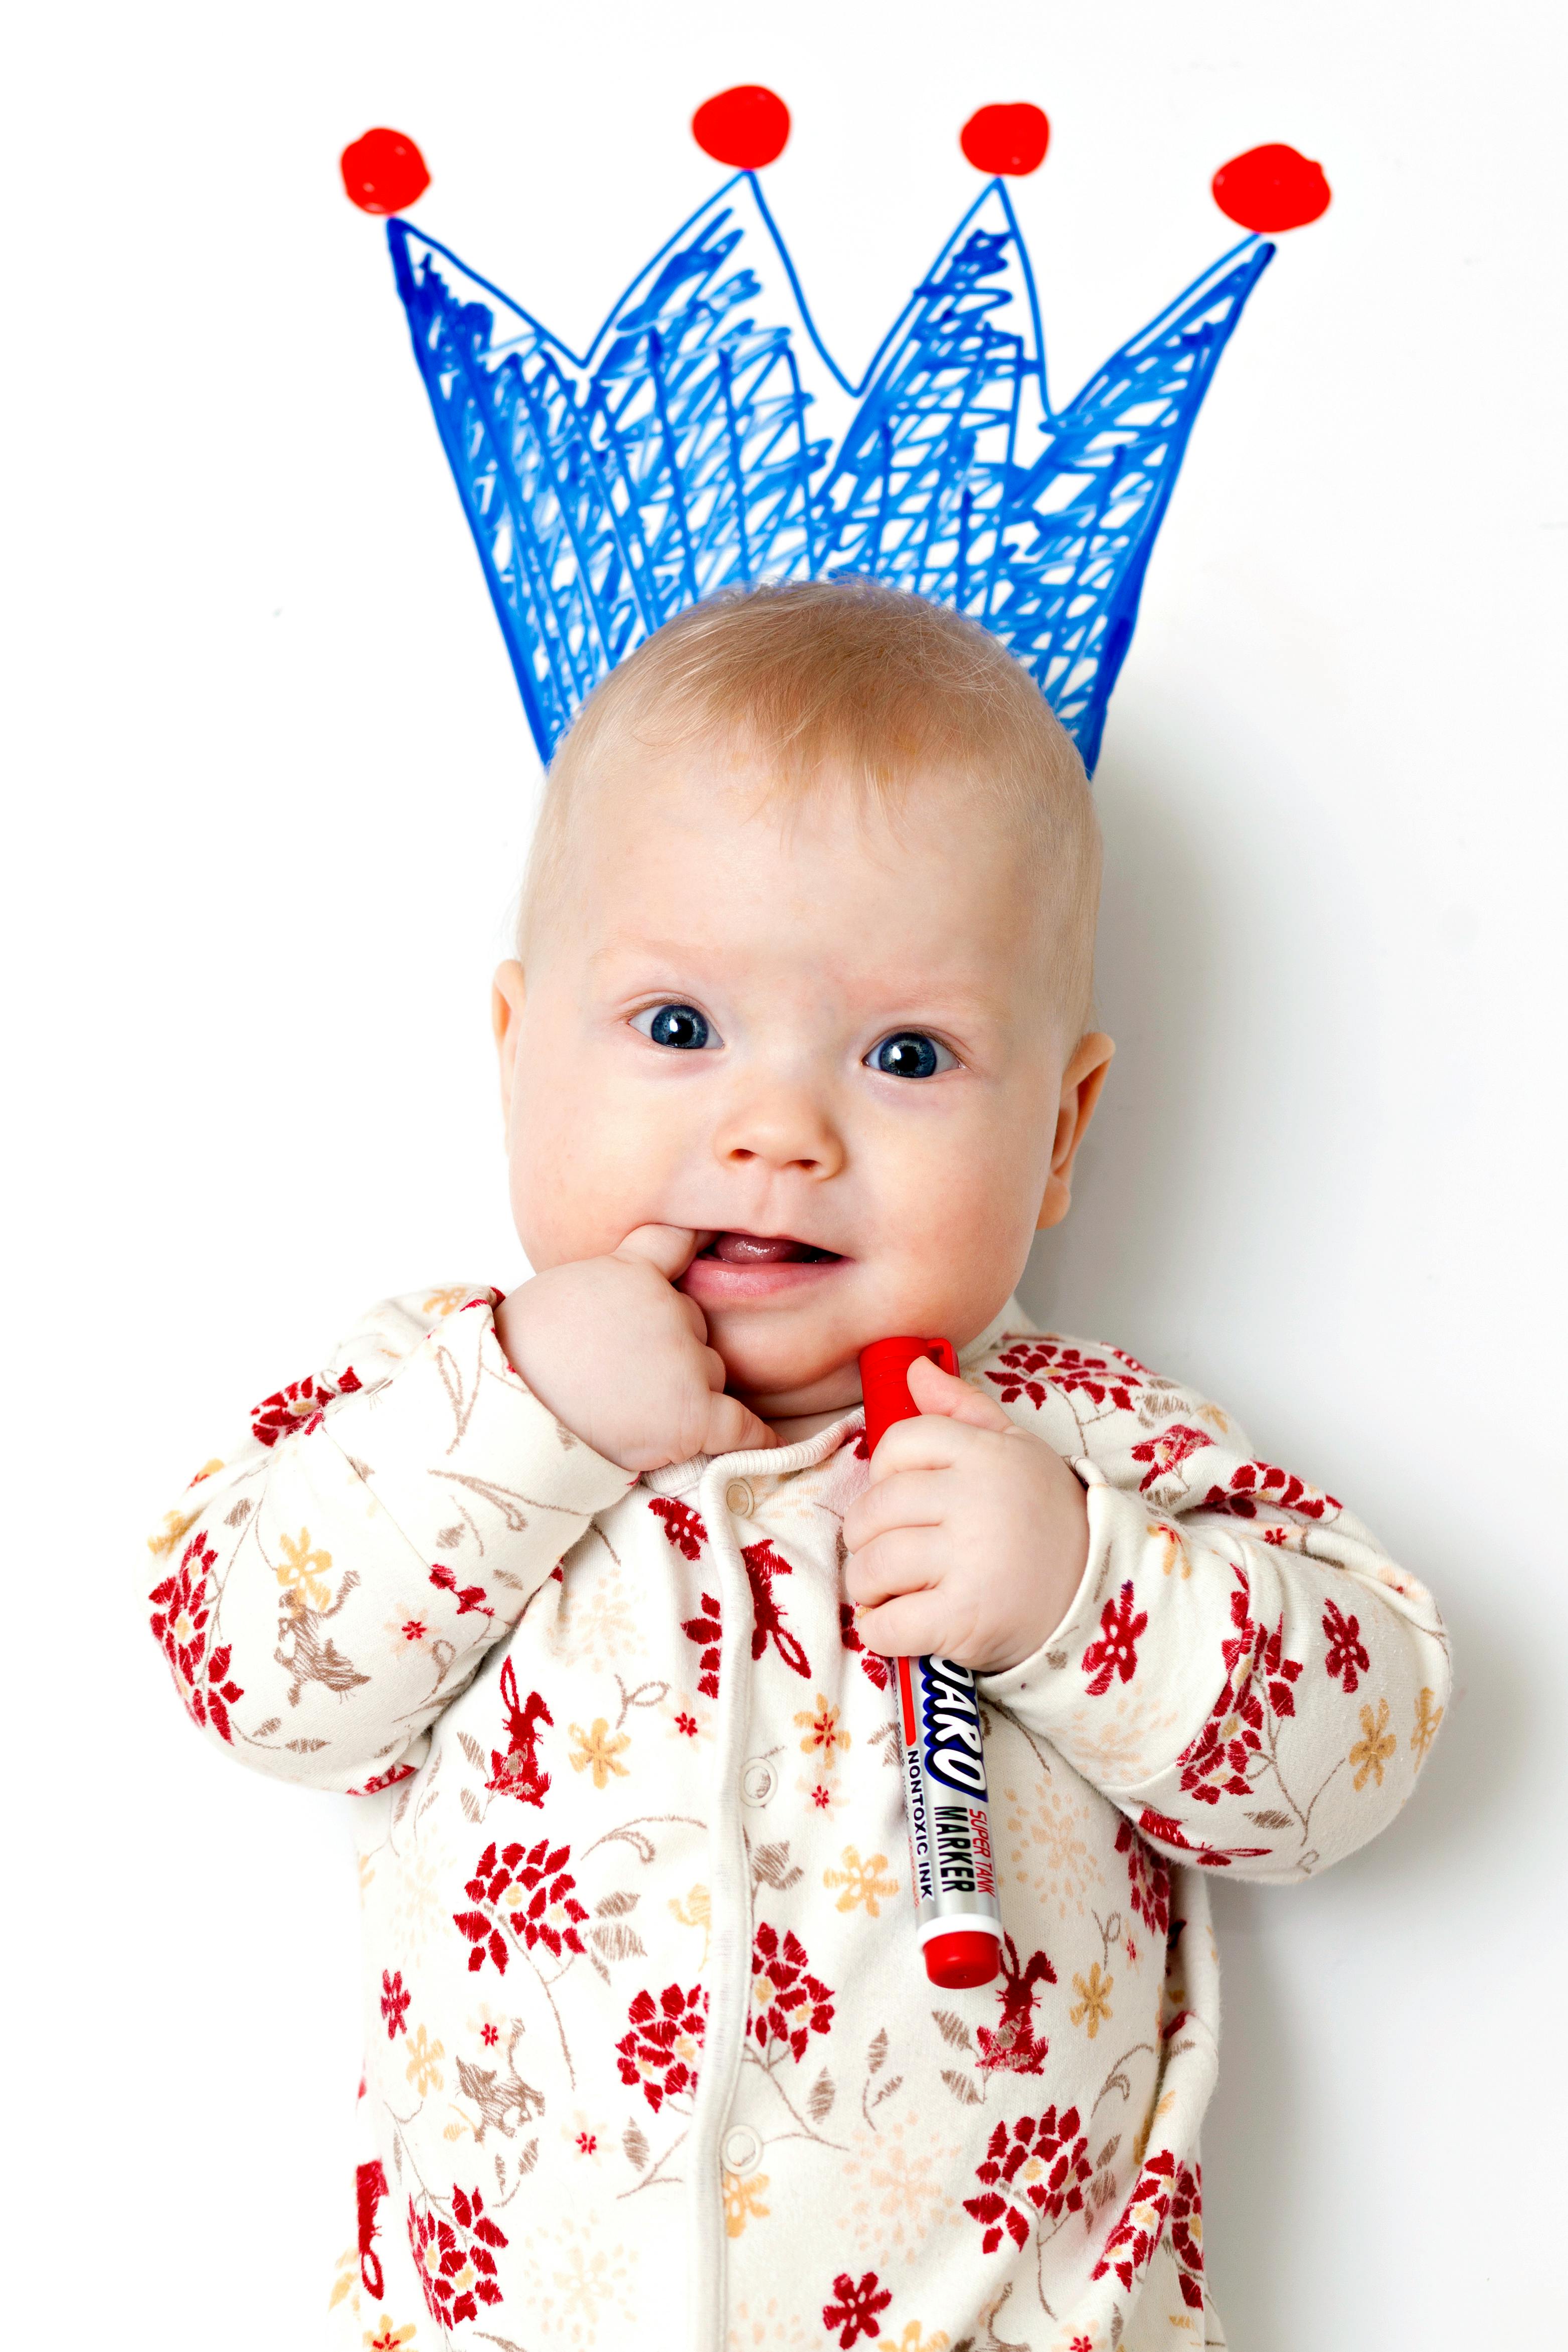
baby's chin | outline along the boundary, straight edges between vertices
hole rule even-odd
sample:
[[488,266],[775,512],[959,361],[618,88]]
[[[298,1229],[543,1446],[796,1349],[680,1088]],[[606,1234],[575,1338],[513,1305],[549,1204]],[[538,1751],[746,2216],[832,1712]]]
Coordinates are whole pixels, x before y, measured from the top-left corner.
[[[933,1318],[930,1300],[875,1304],[832,1294],[833,1285],[825,1282],[815,1292],[800,1292],[787,1303],[776,1297],[752,1307],[738,1302],[722,1307],[700,1297],[708,1326],[708,1339],[726,1365],[727,1388],[763,1419],[773,1422],[854,1408],[862,1400],[859,1352],[876,1339],[894,1336],[935,1335],[942,1330],[942,1316]],[[989,1320],[994,1308],[959,1318],[962,1326],[946,1334],[960,1347]]]

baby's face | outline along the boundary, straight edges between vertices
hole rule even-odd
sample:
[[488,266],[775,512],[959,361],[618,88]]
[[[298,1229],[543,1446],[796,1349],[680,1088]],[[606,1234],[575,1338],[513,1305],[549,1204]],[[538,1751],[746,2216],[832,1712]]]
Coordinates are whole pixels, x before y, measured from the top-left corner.
[[996,1315],[1019,1276],[1036,1224],[1064,1213],[1071,1151],[1098,1087],[1098,1066],[1084,1079],[1050,999],[1038,881],[1011,827],[975,818],[963,785],[935,776],[912,786],[896,821],[860,811],[849,791],[823,790],[801,806],[758,808],[767,778],[716,747],[624,762],[578,806],[561,887],[536,918],[527,973],[504,966],[497,1000],[514,1218],[534,1269],[604,1254],[649,1223],[696,1229],[703,1244],[679,1284],[700,1305],[734,1391],[770,1421],[856,1402],[859,1349],[886,1334],[944,1334],[961,1347]]

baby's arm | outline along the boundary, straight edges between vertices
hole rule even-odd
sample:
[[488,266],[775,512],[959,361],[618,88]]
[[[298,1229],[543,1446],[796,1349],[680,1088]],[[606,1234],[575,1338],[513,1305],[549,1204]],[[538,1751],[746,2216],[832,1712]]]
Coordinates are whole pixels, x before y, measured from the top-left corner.
[[187,1709],[210,1737],[257,1769],[327,1789],[364,1794],[415,1769],[426,1751],[425,1727],[465,1685],[596,1514],[621,1498],[632,1478],[562,1427],[510,1367],[494,1334],[495,1293],[460,1292],[380,1307],[321,1371],[257,1406],[247,1440],[198,1477],[156,1542],[161,1571],[152,1596],[152,1623]]
[[1249,1454],[1240,1433],[1212,1408],[1198,1408],[1124,1439],[1102,1461],[1075,1464],[1087,1486],[1091,1554],[1069,1613],[1031,1657],[983,1683],[983,1694],[1047,1740],[1168,1857],[1264,1881],[1297,1881],[1356,1849],[1389,1822],[1411,1791],[1448,1700],[1448,1641],[1431,1598],[1333,1498]]
[[[847,1588],[870,1648],[945,1653],[976,1668],[984,1694],[1051,1746],[1171,1856],[1263,1879],[1299,1879],[1365,1842],[1390,1820],[1412,1788],[1448,1698],[1447,1639],[1429,1597],[1333,1499],[1249,1454],[1241,1434],[1214,1408],[1161,1383],[1158,1414],[1109,1407],[1077,1427],[1065,1397],[1047,1393],[1035,1427],[1020,1427],[990,1399],[921,1362],[909,1376],[925,1418],[897,1423],[878,1449],[872,1485],[846,1516]],[[1071,1470],[1041,1431],[1073,1444]]]

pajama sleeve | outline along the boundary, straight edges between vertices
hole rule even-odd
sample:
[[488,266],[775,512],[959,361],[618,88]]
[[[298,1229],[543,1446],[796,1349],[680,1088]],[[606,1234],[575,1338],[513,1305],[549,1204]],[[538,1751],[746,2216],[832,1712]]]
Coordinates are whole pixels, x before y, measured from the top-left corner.
[[[188,1713],[209,1738],[256,1769],[328,1790],[367,1795],[414,1771],[427,1751],[426,1727],[466,1685],[598,1512],[620,1499],[633,1479],[561,1427],[511,1369],[494,1333],[495,1292],[462,1290],[382,1305],[342,1347],[328,1370],[291,1384],[255,1408],[249,1435],[225,1461],[207,1464],[153,1542],[159,1577],[151,1595],[152,1626]],[[526,1758],[497,1759],[496,1769],[526,1768]]]
[[1169,1857],[1262,1881],[1294,1882],[1352,1852],[1386,1825],[1411,1791],[1448,1701],[1448,1639],[1430,1597],[1334,1498],[1250,1453],[1228,1416],[1164,1382],[1140,1392],[1133,1382],[1120,1402],[1072,1400],[1078,1444],[1037,1423],[1071,1460],[1087,1490],[1092,1549],[1070,1612],[1040,1651],[1009,1672],[983,1679],[981,1694],[1052,1747]]

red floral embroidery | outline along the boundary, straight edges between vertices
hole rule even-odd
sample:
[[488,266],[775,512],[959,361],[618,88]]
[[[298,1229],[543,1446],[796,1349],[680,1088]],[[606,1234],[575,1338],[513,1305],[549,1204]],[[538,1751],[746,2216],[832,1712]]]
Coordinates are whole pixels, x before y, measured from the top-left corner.
[[1202,1803],[1216,1804],[1223,1795],[1246,1796],[1252,1787],[1247,1772],[1250,1759],[1261,1752],[1266,1725],[1294,1714],[1293,1685],[1302,1671],[1301,1663],[1283,1655],[1283,1615],[1271,1630],[1249,1617],[1250,1589],[1244,1571],[1234,1566],[1230,1612],[1234,1633],[1221,1644],[1227,1676],[1204,1727],[1178,1759],[1181,1789]]
[[700,1694],[711,1698],[717,1696],[721,1628],[720,1605],[716,1599],[706,1592],[701,1595],[701,1614],[683,1622],[682,1631],[700,1648],[698,1689]]
[[1189,1839],[1179,1822],[1174,1818],[1146,1807],[1141,1810],[1137,1827],[1144,1837],[1171,1846],[1205,1867],[1224,1868],[1234,1859],[1260,1858],[1271,1850],[1268,1848],[1219,1849]]
[[466,2193],[455,2185],[452,2192],[453,2224],[428,2207],[421,2213],[409,2199],[407,2235],[430,2314],[438,2325],[448,2326],[478,2317],[478,2305],[496,2305],[504,2300],[497,2278],[493,2249],[506,2247],[508,2239],[485,2211],[479,2189]]
[[826,2034],[833,2018],[834,1991],[810,1973],[807,1951],[793,1930],[787,1930],[781,1940],[776,1928],[765,1922],[757,1928],[752,1957],[752,2012],[748,2027],[760,2045],[787,2044],[797,2064],[803,2058],[810,2034]]
[[1012,1402],[1021,1394],[1038,1407],[1045,1404],[1050,1389],[1085,1394],[1098,1407],[1109,1402],[1123,1411],[1134,1411],[1133,1393],[1143,1382],[1121,1363],[1112,1364],[1106,1359],[1048,1339],[1020,1342],[1005,1349],[998,1360],[998,1369],[988,1371],[986,1377],[1000,1390],[1003,1402]]
[[459,1588],[453,1569],[436,1563],[431,1568],[429,1580],[432,1585],[452,1593],[458,1602],[457,1616],[477,1611],[488,1618],[494,1618],[494,1611],[487,1606],[485,1588],[476,1584]]
[[323,1374],[294,1382],[268,1396],[251,1410],[252,1435],[264,1447],[271,1449],[282,1437],[302,1428],[308,1434],[319,1425],[324,1408],[340,1395],[357,1392],[362,1385],[350,1367],[336,1381]]
[[1134,1612],[1134,1585],[1131,1580],[1124,1581],[1116,1599],[1103,1605],[1099,1636],[1086,1647],[1081,1664],[1088,1678],[1088,1695],[1103,1696],[1117,1675],[1124,1684],[1133,1678],[1136,1665],[1136,1642],[1148,1626],[1147,1612]]
[[1311,1519],[1319,1519],[1342,1508],[1336,1498],[1308,1486],[1296,1475],[1256,1459],[1239,1465],[1224,1486],[1212,1486],[1199,1507],[1247,1518],[1255,1517],[1260,1500]]
[[976,2170],[983,2193],[964,2200],[964,2210],[983,2226],[982,2252],[989,2254],[1001,2244],[1004,2230],[1020,2250],[1028,2243],[1031,2226],[1083,2210],[1084,2186],[1092,2173],[1077,2107],[1067,2107],[1059,2117],[1054,2105],[1035,2119],[1025,2116],[1011,2125],[1000,2120],[991,2134],[985,2158]]
[[834,2300],[823,2305],[821,2320],[830,2333],[839,2329],[837,2340],[841,2352],[846,2352],[863,2336],[869,2337],[878,2334],[877,2317],[892,2302],[892,2290],[882,2288],[875,2272],[864,2273],[857,2284],[847,2272],[839,2273],[831,2283]]
[[674,1498],[657,1496],[650,1500],[650,1510],[661,1520],[666,1539],[688,1560],[695,1561],[707,1538],[706,1526],[699,1514]]
[[1326,1603],[1321,1626],[1328,1646],[1325,1660],[1325,1670],[1330,1679],[1340,1678],[1345,1695],[1354,1694],[1358,1686],[1360,1673],[1370,1669],[1370,1655],[1360,1639],[1359,1621],[1354,1615],[1345,1617],[1333,1601]]
[[839,1608],[841,1644],[844,1649],[858,1655],[862,1671],[876,1689],[884,1690],[889,1686],[891,1668],[889,1659],[866,1649],[855,1625],[853,1605],[847,1601],[841,1601]]
[[553,1726],[553,1718],[540,1693],[531,1691],[525,1705],[521,1705],[513,1661],[508,1657],[502,1665],[498,1687],[506,1711],[507,1751],[491,1751],[492,1775],[486,1784],[487,1790],[540,1808],[550,1785],[550,1775],[541,1769],[538,1752],[540,1726]]
[[360,1787],[348,1790],[345,1793],[357,1797],[369,1797],[393,1786],[413,1776],[417,1768],[407,1762],[386,1769],[381,1773],[373,1776]]
[[559,1960],[564,1949],[580,1955],[585,1948],[577,1927],[589,1916],[574,1892],[576,1881],[565,1867],[571,1851],[567,1843],[552,1849],[546,1838],[528,1849],[515,1842],[499,1850],[494,1842],[484,1850],[465,1889],[476,1907],[453,1918],[472,1947],[468,1956],[469,1971],[478,1972],[487,1957],[503,1975],[509,1958],[508,1940],[526,1950],[541,1945]]
[[183,1696],[193,1687],[204,1655],[206,1628],[210,1613],[206,1598],[207,1571],[216,1563],[216,1550],[205,1549],[199,1535],[188,1543],[176,1570],[156,1586],[150,1596],[153,1608],[152,1631],[163,1650],[172,1674]]
[[400,1970],[394,1973],[383,1970],[382,1993],[380,2004],[381,2013],[386,2024],[389,2040],[394,2040],[402,2033],[412,1996],[410,1990],[404,1987]]
[[1213,1445],[1215,1440],[1203,1431],[1179,1423],[1171,1424],[1152,1438],[1131,1447],[1132,1460],[1150,1465],[1140,1482],[1140,1491],[1146,1491],[1175,1470],[1195,1452]]
[[1124,1818],[1119,1824],[1115,1843],[1116,1850],[1125,1856],[1129,1878],[1129,1903],[1155,1937],[1165,1936],[1170,1916],[1170,1874],[1167,1863],[1143,1841],[1130,1821]]
[[208,1726],[230,1745],[233,1737],[228,1710],[245,1693],[231,1677],[232,1644],[223,1644],[207,1655],[206,1643],[211,1610],[207,1596],[207,1573],[216,1563],[216,1550],[205,1547],[199,1534],[188,1543],[176,1570],[154,1587],[149,1597],[152,1605],[152,1630],[163,1651],[185,1708],[197,1726]]
[[1095,2280],[1113,2271],[1124,2289],[1131,2290],[1135,2275],[1146,2268],[1163,2234],[1170,2210],[1176,2161],[1171,2151],[1164,2149],[1146,2162],[1118,2219],[1108,2236],[1102,2255],[1091,2275]]
[[1169,2239],[1177,2264],[1178,2282],[1185,2303],[1192,2310],[1201,2310],[1204,2297],[1204,2271],[1202,2229],[1201,2168],[1179,2166],[1170,2207]]
[[641,2087],[650,2106],[656,2112],[666,2099],[695,2092],[698,2076],[698,2062],[706,2030],[706,1991],[699,1985],[685,1990],[672,1983],[656,1998],[647,1990],[639,1992],[628,2008],[629,2032],[615,2044],[622,2083]]
[[383,2166],[379,2159],[371,2159],[356,2166],[357,2247],[362,2285],[371,2295],[379,2299],[384,2292],[384,2277],[380,2254],[375,2251],[374,2240],[378,2232],[378,2210],[388,2191]]
[[998,1994],[1002,2016],[997,2028],[977,2027],[981,2069],[988,2071],[1002,2069],[1020,2074],[1040,2074],[1050,2047],[1047,2038],[1036,2035],[1033,2026],[1038,1985],[1057,1983],[1054,1969],[1043,1950],[1032,1953],[1026,1966],[1021,1964],[1011,1935],[1005,1937],[1003,1954],[1003,1983]]

